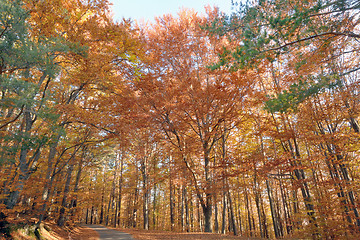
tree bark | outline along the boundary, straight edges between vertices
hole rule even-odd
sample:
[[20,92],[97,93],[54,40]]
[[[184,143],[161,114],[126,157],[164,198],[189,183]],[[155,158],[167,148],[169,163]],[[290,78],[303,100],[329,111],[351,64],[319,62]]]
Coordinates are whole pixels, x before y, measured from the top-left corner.
[[119,187],[118,204],[118,220],[117,225],[120,226],[121,220],[121,216],[122,198],[122,192],[123,178],[124,158],[123,153],[122,151],[120,158],[120,172]]
[[170,218],[171,230],[174,231],[175,220],[174,215],[174,206],[173,191],[174,191],[173,189],[173,185],[172,180],[170,175],[169,186],[169,192],[170,190],[169,194],[170,208]]
[[157,217],[156,219],[157,213],[157,184],[154,185],[153,200],[153,228],[154,230],[157,229]]
[[273,225],[274,229],[275,237],[278,238],[282,237],[279,224],[278,217],[275,207],[274,200],[273,201],[272,191],[270,187],[269,180],[266,180],[266,183],[268,195],[270,206],[272,219],[273,221]]
[[64,189],[64,193],[60,210],[60,214],[57,223],[57,225],[61,227],[64,226],[65,222],[65,215],[68,195],[70,191],[70,189],[71,177],[74,165],[71,162],[69,166],[68,165],[67,176],[66,181]]
[[[15,205],[16,205],[19,198],[21,192],[27,179],[28,179],[30,175],[30,171],[29,167],[31,163],[28,160],[29,147],[23,142],[26,140],[22,140],[21,145],[20,143],[21,147],[19,158],[19,165],[18,169],[19,171],[19,175],[18,179],[15,183],[15,190],[11,191],[6,201],[6,208],[11,209],[13,209]],[[24,135],[29,134],[34,122],[32,119],[31,114],[31,110],[29,107],[25,107],[24,118],[25,128],[23,132],[21,133]]]
[[223,202],[222,217],[222,228],[221,233],[224,234],[226,233],[226,217],[227,203],[225,191],[223,193]]
[[219,232],[219,228],[218,213],[217,195],[216,193],[214,196],[214,204],[215,202],[214,207],[214,232],[217,233]]
[[148,183],[147,156],[144,156],[142,160],[140,161],[141,167],[142,178],[143,192],[143,227],[145,230],[149,230],[149,196]]
[[43,190],[42,199],[44,202],[40,210],[40,214],[39,219],[37,224],[39,227],[44,217],[47,206],[47,203],[50,195],[50,191],[52,187],[53,182],[53,178],[54,179],[52,175],[53,171],[53,163],[56,153],[56,149],[58,145],[58,143],[60,139],[60,135],[58,135],[54,140],[54,141],[50,146],[49,154],[48,157],[47,170],[45,178],[45,185]]
[[229,205],[230,215],[231,220],[230,223],[231,223],[233,232],[235,236],[238,235],[235,219],[234,210],[232,201],[231,196],[229,189],[227,191]]

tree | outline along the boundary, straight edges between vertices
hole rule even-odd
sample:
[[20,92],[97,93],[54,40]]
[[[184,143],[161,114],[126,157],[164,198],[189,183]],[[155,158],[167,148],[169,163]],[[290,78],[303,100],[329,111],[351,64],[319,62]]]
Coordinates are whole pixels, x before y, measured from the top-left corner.
[[[12,158],[19,158],[16,162],[16,172],[9,179],[8,185],[14,185],[11,189],[5,187],[5,193],[10,193],[5,201],[7,208],[11,209],[16,205],[19,195],[31,173],[33,172],[39,160],[41,151],[50,137],[47,133],[40,133],[39,128],[40,124],[45,124],[47,128],[51,128],[58,117],[55,111],[54,106],[51,102],[53,95],[48,94],[49,84],[56,76],[59,70],[56,63],[57,56],[66,53],[72,49],[61,43],[61,39],[53,38],[51,42],[46,36],[41,36],[31,34],[29,26],[27,23],[29,16],[20,0],[1,3],[2,23],[4,27],[2,32],[1,49],[1,55],[2,61],[0,74],[2,79],[2,92],[1,97],[3,102],[2,109],[4,118],[1,126],[2,136],[6,141],[2,141],[2,156],[5,161]],[[14,163],[10,162],[10,166]]]
[[[109,129],[110,119],[104,119],[104,114],[108,117],[118,118],[118,107],[115,112],[113,107],[105,107],[114,103],[108,100],[117,95],[118,105],[125,96],[118,96],[123,86],[121,82],[125,77],[124,68],[130,69],[137,47],[129,22],[115,23],[107,16],[108,7],[105,1],[91,1],[87,2],[67,1],[65,5],[60,1],[11,1],[0,5],[3,27],[1,45],[2,63],[1,72],[2,100],[5,104],[1,105],[2,117],[1,133],[2,157],[5,165],[4,172],[7,176],[2,182],[6,206],[11,209],[17,204],[24,185],[31,181],[30,176],[37,171],[43,171],[42,167],[47,166],[44,182],[43,197],[39,225],[46,209],[55,175],[69,167],[73,167],[73,162],[64,160],[63,154],[72,149],[77,150],[81,144],[69,147],[71,131],[79,126],[97,129],[92,132],[98,139],[93,141],[101,141],[109,135],[100,137],[102,130],[114,137],[115,132],[122,129]],[[101,112],[95,110],[101,103],[104,107]],[[57,151],[62,148],[66,150],[57,156]],[[48,154],[47,159],[41,157]],[[20,160],[12,161],[15,157]],[[71,172],[68,176],[71,180]]]
[[223,71],[213,72],[206,66],[216,59],[217,47],[218,40],[209,38],[203,33],[199,25],[204,23],[205,19],[197,17],[195,13],[188,11],[179,12],[179,18],[175,18],[169,15],[157,19],[156,23],[147,31],[144,40],[148,46],[147,53],[150,59],[143,65],[144,72],[135,87],[140,91],[142,101],[147,108],[151,117],[166,136],[168,141],[174,146],[179,155],[180,164],[187,172],[196,188],[196,194],[201,204],[205,220],[205,232],[211,231],[211,222],[214,188],[212,156],[215,144],[221,137],[221,126],[226,123],[229,129],[238,123],[239,108],[243,103],[242,98],[247,94],[250,84],[247,78],[243,78],[235,73],[227,73]]

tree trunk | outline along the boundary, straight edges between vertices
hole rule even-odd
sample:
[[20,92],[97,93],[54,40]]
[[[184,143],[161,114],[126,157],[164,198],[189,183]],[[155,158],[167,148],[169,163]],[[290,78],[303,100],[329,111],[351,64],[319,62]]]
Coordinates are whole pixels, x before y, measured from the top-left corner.
[[193,199],[191,193],[190,196],[190,200],[189,198],[190,206],[190,231],[194,231],[194,212]]
[[240,195],[239,190],[237,194],[238,204],[236,204],[238,217],[238,223],[240,231],[240,235],[242,235],[243,231],[242,221],[241,216],[241,210],[240,199]]
[[248,225],[251,238],[253,235],[252,221],[250,207],[249,199],[247,191],[245,189],[245,204],[246,204],[245,206],[247,211]]
[[184,205],[185,197],[185,188],[182,184],[181,189],[181,202],[180,209],[181,207],[180,212],[180,218],[181,230],[184,231],[185,227],[185,203]]
[[[212,232],[211,220],[212,214],[212,199],[213,195],[212,190],[213,192],[212,186],[212,182],[210,172],[210,157],[209,159],[210,150],[207,142],[203,144],[204,146],[204,157],[205,177],[206,184],[205,193],[205,202],[202,198],[201,201],[202,207],[204,215],[204,231],[207,232]],[[200,194],[197,195],[200,196]]]
[[173,185],[172,180],[170,175],[169,186],[170,189],[168,190],[170,191],[169,196],[170,200],[169,198],[170,204],[170,217],[171,231],[174,231],[174,225],[175,221],[174,214],[174,207],[173,190]]
[[111,209],[113,209],[113,204],[115,200],[116,181],[117,180],[116,176],[117,176],[118,163],[118,159],[116,159],[115,163],[115,167],[113,175],[113,179],[112,186],[109,198],[108,206],[107,210],[107,214],[105,224],[107,227],[109,224],[109,220],[111,216]]
[[309,218],[310,223],[314,224],[315,230],[314,234],[318,234],[316,228],[318,227],[316,221],[314,206],[313,206],[311,194],[307,184],[304,170],[300,167],[302,167],[300,162],[295,159],[300,158],[300,153],[298,147],[297,142],[295,138],[293,138],[294,145],[294,149],[293,147],[290,141],[291,140],[288,140],[288,144],[290,149],[290,151],[293,157],[293,162],[292,160],[291,164],[293,167],[297,167],[293,171],[296,177],[300,182],[300,187],[304,202]]
[[185,220],[186,228],[186,232],[189,232],[190,231],[189,222],[189,213],[188,198],[187,188],[185,186],[184,193],[185,199],[184,197],[185,205]]
[[[29,147],[28,147],[25,142],[23,142],[27,140],[22,140],[21,144],[20,142],[21,148],[19,158],[19,166],[18,164],[19,175],[18,180],[14,183],[15,185],[15,190],[11,191],[6,201],[6,208],[9,209],[13,209],[16,204],[17,204],[21,191],[22,191],[26,181],[29,177],[31,173],[29,168],[31,164],[30,160],[28,160]],[[26,106],[25,109],[24,116],[24,120],[25,126],[22,133],[24,135],[30,134],[30,131],[32,127],[34,122],[31,115],[31,110],[30,108]]]
[[233,205],[230,192],[231,191],[227,190],[228,200],[229,204],[230,216],[231,220],[230,222],[232,226],[232,228],[234,235],[238,235],[237,229],[236,226],[234,211]]
[[270,181],[266,180],[266,183],[268,195],[270,206],[271,214],[273,222],[274,231],[276,239],[282,237],[279,225],[278,217],[276,211],[273,198],[272,193],[269,182]]
[[255,189],[256,193],[255,191],[255,202],[258,215],[259,228],[260,234],[261,237],[264,238],[264,234],[262,222],[262,216],[260,204],[260,199],[259,195]]
[[138,191],[139,191],[137,187],[137,181],[136,184],[134,191],[133,207],[132,218],[132,227],[135,228],[136,228],[137,224],[137,215],[138,207],[137,209],[138,195]]
[[204,218],[204,231],[207,232],[212,232],[211,223],[212,209],[211,205],[207,205],[209,206],[203,206]]
[[88,224],[88,220],[89,210],[87,207],[86,211],[85,222],[85,224]]
[[74,167],[72,163],[68,166],[66,182],[64,189],[64,193],[61,206],[60,213],[57,223],[57,225],[61,227],[64,226],[65,222],[65,213],[67,201],[68,195],[70,191],[71,175],[72,175],[73,167]]
[[[70,208],[70,215],[73,217],[75,215],[77,204],[77,198],[76,193],[77,193],[79,189],[79,185],[82,172],[84,157],[85,153],[83,153],[83,155],[79,161],[78,164],[78,170],[76,176],[73,193],[75,194],[75,195],[71,201]],[[83,151],[85,151],[84,149]]]
[[214,195],[214,200],[215,204],[214,205],[214,232],[217,233],[219,232],[219,228],[218,215],[218,208],[217,199],[217,195],[218,194]]
[[262,217],[262,222],[264,234],[264,238],[269,238],[269,236],[267,224],[266,216],[264,207],[263,198],[260,198],[260,202],[262,214],[263,218]]
[[103,193],[101,197],[101,204],[100,215],[99,224],[102,224],[103,223],[104,215],[104,194],[105,194],[103,189]]
[[285,221],[286,226],[287,234],[290,234],[292,230],[292,226],[290,216],[290,212],[287,199],[286,196],[284,188],[283,190],[283,185],[281,179],[279,179],[279,183],[280,191],[284,213]]
[[145,230],[149,230],[149,196],[148,191],[146,188],[144,194],[143,212],[143,221],[144,219],[143,227]]
[[157,184],[154,185],[153,201],[153,228],[154,230],[157,229],[157,222],[156,218],[157,214]]
[[39,227],[44,217],[47,206],[47,204],[52,186],[54,178],[52,175],[53,171],[53,161],[55,157],[56,153],[56,149],[58,145],[58,143],[60,139],[60,135],[58,135],[54,140],[54,141],[50,146],[49,154],[48,157],[47,170],[45,178],[45,185],[43,190],[42,199],[44,202],[40,210],[40,214],[39,219],[37,224]]
[[222,228],[221,233],[224,234],[226,233],[226,215],[227,203],[225,191],[223,193],[223,202],[222,217]]
[[121,153],[120,160],[120,172],[119,187],[118,204],[118,226],[120,226],[121,216],[122,199],[122,193],[123,177],[123,169],[124,165],[123,161],[124,161],[123,153]]
[[92,206],[91,211],[91,219],[90,217],[91,221],[90,219],[90,224],[96,224],[93,222],[94,218],[93,220],[94,216],[94,206]]
[[197,201],[196,200],[197,214],[197,218],[199,225],[199,231],[203,231],[203,225],[202,214],[200,212],[200,208],[201,204]]
[[149,230],[149,198],[148,181],[147,162],[147,157],[145,156],[140,162],[141,166],[142,180],[143,180],[142,184],[143,190],[143,227],[145,230]]

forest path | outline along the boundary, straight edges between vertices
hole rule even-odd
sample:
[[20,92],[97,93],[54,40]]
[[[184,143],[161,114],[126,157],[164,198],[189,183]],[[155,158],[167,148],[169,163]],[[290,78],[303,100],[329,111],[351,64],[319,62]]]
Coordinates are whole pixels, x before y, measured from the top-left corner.
[[114,230],[98,225],[87,225],[85,226],[94,230],[99,234],[100,238],[100,240],[133,240],[132,236],[129,234]]

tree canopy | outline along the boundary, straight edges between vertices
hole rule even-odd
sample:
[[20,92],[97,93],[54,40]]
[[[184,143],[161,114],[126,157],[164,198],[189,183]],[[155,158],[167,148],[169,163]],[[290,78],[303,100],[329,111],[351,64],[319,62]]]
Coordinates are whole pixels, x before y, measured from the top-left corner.
[[230,233],[247,237],[272,238],[354,239],[360,237],[359,195],[359,110],[360,2],[353,0],[279,0],[233,1],[234,12],[228,16],[216,8],[206,7],[205,15],[183,8],[176,17],[169,14],[157,17],[154,22],[139,24],[131,20],[114,21],[111,16],[109,1],[103,0],[51,0],[47,1],[25,0],[0,0],[0,222],[8,225],[20,220],[38,227],[45,222],[54,221],[60,226],[82,223],[101,224],[118,227],[194,232]]

